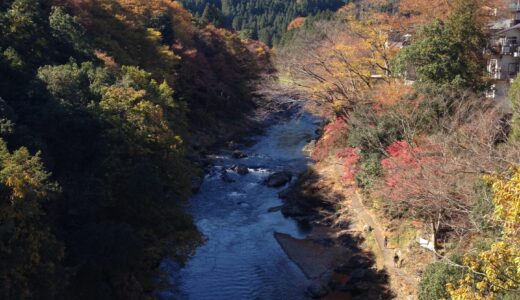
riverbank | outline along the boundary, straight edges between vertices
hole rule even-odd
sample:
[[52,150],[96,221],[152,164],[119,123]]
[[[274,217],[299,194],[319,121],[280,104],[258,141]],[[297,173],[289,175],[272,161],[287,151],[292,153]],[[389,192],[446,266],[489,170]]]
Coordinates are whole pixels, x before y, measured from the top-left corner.
[[[384,274],[388,277],[382,281],[383,288],[389,291],[383,297],[402,299],[416,299],[415,293],[418,285],[419,277],[415,270],[428,263],[418,259],[412,268],[408,263],[397,265],[394,261],[394,256],[399,246],[395,244],[393,235],[398,235],[385,230],[390,226],[370,209],[364,206],[361,194],[351,185],[346,184],[342,179],[343,165],[332,156],[315,165],[298,179],[295,185],[281,195],[284,199],[284,206],[282,210],[289,217],[294,217],[307,226],[314,228],[305,242],[310,243],[318,243],[326,247],[318,251],[326,256],[333,255],[338,244],[342,244],[353,253],[359,253],[371,264],[362,263],[356,266],[356,259],[349,271],[345,266],[345,257],[323,263],[318,270],[325,264],[333,274],[340,270],[346,271],[343,284],[338,286],[334,280],[329,280],[328,285],[329,292],[342,291],[349,291],[351,287],[348,282],[352,269],[367,266],[371,269]],[[313,268],[313,253],[304,247],[299,247],[293,242],[282,239],[278,239],[282,246],[293,260],[304,269]],[[412,259],[414,254],[400,249],[399,252],[408,260]],[[385,245],[385,235],[391,241]],[[362,299],[367,295],[361,295],[358,299]]]
[[[271,189],[276,198],[284,199],[282,205],[274,205],[258,213],[264,218],[285,219],[290,223],[294,219],[298,224],[299,231],[286,230],[278,231],[274,226],[265,230],[274,230],[270,237],[277,242],[279,249],[304,273],[309,282],[300,287],[301,297],[329,299],[392,299],[388,275],[384,268],[379,268],[377,261],[378,255],[373,253],[364,245],[366,238],[356,225],[352,218],[345,218],[344,208],[337,206],[345,203],[345,194],[335,188],[334,182],[327,180],[312,166],[304,173],[305,167],[296,167],[292,161],[293,153],[301,153],[303,147],[309,156],[314,140],[311,136],[321,133],[321,122],[311,121],[313,134],[301,134],[296,127],[301,125],[294,124],[276,134],[268,133],[265,141],[259,143],[251,136],[257,136],[266,129],[270,130],[272,125],[298,119],[301,114],[302,101],[294,101],[298,94],[279,90],[267,89],[257,95],[258,99],[263,96],[262,104],[249,118],[249,122],[236,131],[229,130],[229,137],[223,142],[210,146],[204,155],[205,173],[210,179],[216,172],[225,185],[234,185],[250,172],[257,176],[259,170],[289,170],[294,175],[300,175],[288,189]],[[226,202],[234,198],[239,207],[249,209],[258,205],[244,198],[257,197],[266,191],[258,191],[257,195],[249,194],[242,184],[227,195],[214,195],[222,192],[220,187],[209,197],[222,197]],[[204,217],[199,217],[198,226],[211,242],[228,237],[212,237],[214,227],[209,226],[205,211]],[[268,162],[273,156],[281,160],[282,165],[275,164],[270,166],[263,162],[259,165],[255,157],[269,158]],[[231,157],[233,161],[222,166],[222,155]],[[206,255],[221,255],[212,250],[206,249]],[[226,213],[233,215],[235,207]],[[262,182],[269,178],[262,175]],[[300,279],[299,286],[306,281]],[[195,198],[206,197],[197,194]],[[247,187],[254,183],[248,182]]]
[[283,89],[274,79],[264,78],[263,80],[259,80],[252,86],[252,100],[254,104],[254,108],[238,120],[226,120],[214,125],[211,129],[195,131],[187,142],[191,153],[187,157],[199,171],[194,176],[192,180],[192,191],[196,193],[199,189],[204,177],[213,164],[212,154],[222,152],[232,152],[252,146],[256,142],[253,138],[264,133],[267,128],[282,118],[287,118],[296,113],[300,108],[302,102],[294,100],[301,96],[297,90],[292,89]]
[[390,288],[390,280],[386,269],[379,266],[377,262],[379,256],[366,247],[367,237],[353,215],[346,216],[346,194],[339,190],[331,179],[312,167],[308,171],[301,175],[294,185],[280,195],[284,200],[282,211],[286,217],[294,218],[303,225],[313,229],[306,238],[301,240],[279,234],[275,235],[281,246],[290,258],[303,270],[306,275],[314,281],[314,285],[308,288],[307,292],[312,298],[331,299],[390,299],[395,296]]
[[[301,110],[301,101],[292,100],[289,96],[277,96],[285,98],[274,99],[277,107],[258,113],[257,123],[266,126],[261,135],[239,137],[239,141],[228,142],[221,148],[204,156],[208,163],[200,190],[191,198],[187,210],[192,216],[205,241],[182,268],[163,268],[172,271],[169,286],[175,288],[160,293],[162,299],[306,299],[305,290],[312,283],[282,249],[274,237],[275,232],[284,233],[298,239],[305,239],[308,231],[300,226],[291,218],[285,218],[280,210],[272,209],[283,205],[278,195],[287,181],[306,169],[310,161],[302,150],[309,140],[316,138],[319,119]],[[290,174],[291,176],[280,176],[276,174]]]

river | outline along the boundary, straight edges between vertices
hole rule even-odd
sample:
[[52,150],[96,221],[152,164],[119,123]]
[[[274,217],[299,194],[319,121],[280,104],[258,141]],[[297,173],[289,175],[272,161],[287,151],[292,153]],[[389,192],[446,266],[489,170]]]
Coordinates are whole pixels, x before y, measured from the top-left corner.
[[[162,266],[167,270],[173,288],[171,292],[165,291],[161,293],[160,299],[228,300],[233,299],[306,299],[304,292],[310,282],[301,271],[287,256],[274,238],[274,232],[286,233],[296,238],[303,238],[307,235],[294,220],[283,217],[280,211],[269,212],[270,208],[280,206],[282,202],[277,195],[283,188],[270,188],[262,184],[263,180],[276,171],[288,170],[295,174],[304,171],[311,162],[303,150],[309,140],[316,137],[315,133],[319,119],[306,113],[292,113],[285,117],[275,118],[264,134],[255,138],[255,144],[249,148],[240,150],[247,154],[247,158],[235,159],[226,151],[214,155],[214,165],[206,176],[200,191],[191,198],[189,211],[193,216],[198,228],[208,240],[197,249],[193,257],[180,270],[166,260]],[[240,164],[248,167],[249,173],[242,176],[230,170],[230,166]],[[227,172],[228,181],[222,179],[222,172]]]

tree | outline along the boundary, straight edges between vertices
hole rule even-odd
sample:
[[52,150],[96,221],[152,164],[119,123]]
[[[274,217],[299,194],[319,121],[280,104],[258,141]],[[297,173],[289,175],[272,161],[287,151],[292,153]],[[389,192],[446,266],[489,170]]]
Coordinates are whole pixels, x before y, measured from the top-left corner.
[[202,24],[206,25],[211,23],[217,27],[221,27],[223,24],[223,17],[222,12],[213,5],[211,4],[207,4],[205,8],[201,17],[201,20]]
[[511,142],[516,142],[520,141],[520,79],[516,78],[510,88],[509,93],[509,97],[512,103],[513,113],[511,123],[511,130],[509,136]]
[[433,88],[433,93],[449,88],[455,89],[460,88],[481,91],[486,87],[483,81],[483,61],[484,35],[482,31],[483,26],[479,22],[477,15],[478,9],[476,0],[461,0],[445,22],[440,20],[435,20],[421,29],[416,40],[410,46],[403,49],[395,59],[395,68],[397,73],[406,76],[406,72],[411,68],[416,75],[419,83]]
[[421,300],[428,300],[449,299],[449,294],[446,290],[446,285],[450,283],[455,283],[463,277],[464,273],[460,267],[455,266],[442,262],[435,262],[427,266],[421,277],[418,289],[418,298]]
[[292,46],[285,49],[283,55],[293,57],[283,57],[294,78],[306,89],[311,92],[314,99],[332,109],[336,115],[347,120],[358,102],[366,102],[368,94],[378,81],[387,81],[390,74],[390,64],[397,50],[392,44],[388,42],[391,28],[384,18],[380,18],[375,14],[363,19],[356,19],[352,11],[348,11],[343,15],[346,20],[337,20],[329,22],[315,23],[317,34],[304,37]]
[[[381,188],[381,196],[389,201],[390,209],[396,210],[401,214],[407,211],[407,215],[419,218],[429,224],[435,251],[438,251],[438,239],[441,229],[450,229],[461,235],[465,234],[469,226],[464,223],[468,222],[469,207],[473,186],[457,178],[458,170],[458,165],[450,163],[451,157],[443,144],[424,141],[422,146],[413,146],[404,141],[398,141],[386,148],[389,157],[380,161],[385,173],[383,186]],[[435,258],[439,254],[434,253]]]
[[277,46],[277,43],[285,33],[290,22],[297,17],[303,17],[312,16],[327,11],[336,11],[345,4],[346,0],[322,0],[300,1],[287,1],[273,0],[251,1],[246,2],[239,0],[180,0],[183,5],[197,16],[202,16],[203,24],[214,21],[214,19],[205,17],[204,16],[207,11],[210,16],[213,7],[220,11],[223,16],[221,24],[213,23],[217,26],[224,26],[239,31],[244,31],[250,33],[252,38],[258,38],[269,46]]
[[456,285],[450,284],[447,289],[453,299],[494,299],[508,296],[512,299],[520,295],[520,171],[520,167],[512,167],[510,171],[485,177],[492,185],[494,207],[494,221],[501,226],[501,236],[486,250],[479,253],[466,255],[464,261],[467,271],[465,277]]
[[44,221],[45,215],[43,208],[47,201],[51,201],[59,190],[57,184],[49,180],[50,174],[45,171],[39,155],[31,156],[26,148],[21,148],[12,153],[8,151],[4,141],[0,139],[0,282],[0,296],[5,299],[25,299],[44,298],[51,299],[57,297],[63,290],[63,281],[66,277],[65,270],[60,266],[64,255],[63,248]]
[[85,31],[83,27],[79,22],[77,18],[67,14],[63,8],[54,6],[51,10],[51,13],[49,17],[49,24],[52,30],[52,34],[58,39],[62,40],[64,42],[71,44],[73,48],[77,51],[81,53],[90,54],[92,51],[84,38]]

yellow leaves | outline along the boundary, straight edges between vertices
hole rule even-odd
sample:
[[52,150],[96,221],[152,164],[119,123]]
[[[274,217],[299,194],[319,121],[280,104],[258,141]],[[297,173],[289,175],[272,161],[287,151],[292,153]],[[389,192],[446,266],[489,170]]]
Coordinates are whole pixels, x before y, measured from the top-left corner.
[[488,182],[492,183],[492,189],[495,196],[493,200],[496,208],[495,211],[495,217],[504,223],[504,234],[514,236],[520,234],[520,167],[511,171],[512,174],[501,174],[487,177]]
[[519,292],[520,286],[520,167],[515,167],[508,172],[491,176],[484,178],[491,184],[494,195],[493,200],[495,207],[494,215],[497,223],[502,226],[502,234],[499,240],[492,245],[489,250],[483,251],[475,256],[466,256],[464,262],[470,271],[460,283],[458,288],[449,285],[448,289],[453,299],[496,299],[497,295],[513,291]]
[[147,37],[150,41],[160,43],[162,39],[162,33],[159,31],[152,28],[147,28]]
[[1,144],[1,150],[2,154],[1,161],[2,167],[0,170],[0,179],[5,185],[11,189],[11,201],[32,198],[31,200],[37,200],[46,197],[52,190],[57,189],[56,184],[47,182],[51,175],[43,170],[43,165],[40,158],[40,152],[33,156],[31,156],[27,148],[23,147],[10,154],[2,139]]

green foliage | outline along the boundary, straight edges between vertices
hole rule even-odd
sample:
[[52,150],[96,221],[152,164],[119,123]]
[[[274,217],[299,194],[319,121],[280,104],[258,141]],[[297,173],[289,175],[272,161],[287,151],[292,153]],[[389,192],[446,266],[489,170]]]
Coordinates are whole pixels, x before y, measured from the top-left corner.
[[211,23],[212,24],[218,27],[219,27],[223,26],[224,18],[222,12],[218,9],[212,4],[206,4],[206,6],[204,10],[200,19],[203,25],[207,25]]
[[49,93],[56,99],[60,101],[65,105],[73,106],[76,105],[87,106],[90,101],[94,101],[99,99],[106,85],[112,81],[111,75],[105,68],[95,67],[92,62],[85,62],[79,65],[73,61],[68,64],[55,66],[44,66],[38,69],[38,78],[44,82]]
[[298,40],[298,35],[303,34],[307,35],[311,35],[320,34],[319,30],[316,29],[316,23],[323,21],[328,21],[335,20],[337,16],[333,11],[326,10],[324,11],[320,11],[313,15],[307,16],[302,26],[285,32],[282,36],[279,43],[276,46],[279,48],[290,47],[292,43]]
[[[256,59],[262,58],[269,65],[264,49],[244,44],[236,34],[215,28],[198,29],[193,26],[188,13],[171,1],[91,1],[79,5],[77,1],[13,0],[0,3],[0,142],[0,299],[117,299],[146,298],[156,287],[158,261],[168,255],[184,259],[200,238],[192,219],[180,208],[191,192],[190,180],[194,170],[186,158],[187,146],[184,142],[192,131],[216,132],[231,119],[238,121],[252,105],[248,91],[248,83],[260,69]],[[56,8],[51,5],[57,2],[64,3]]]
[[410,46],[403,49],[398,55],[394,63],[395,71],[401,75],[413,68],[419,83],[429,86],[434,94],[447,88],[457,88],[481,91],[486,87],[482,80],[483,76],[483,56],[481,50],[485,44],[482,28],[477,22],[478,6],[474,0],[464,0],[459,3],[457,7],[444,24],[441,20],[436,20],[422,28],[416,40]]
[[61,265],[64,254],[62,246],[51,232],[45,221],[44,211],[42,207],[55,197],[59,189],[56,184],[50,181],[50,174],[45,171],[39,155],[31,156],[26,148],[21,148],[13,153],[9,152],[4,141],[0,139],[0,282],[0,297],[4,299],[30,299],[38,298],[52,299],[58,296],[63,287],[62,282],[66,275]]
[[356,176],[356,182],[359,187],[366,189],[370,188],[373,184],[382,174],[382,170],[380,162],[381,158],[381,155],[377,153],[370,153],[364,155],[361,162],[360,166],[360,170],[358,172]]
[[509,97],[512,103],[513,113],[511,123],[511,130],[509,136],[510,142],[516,142],[520,141],[520,79],[517,77],[513,82],[509,91]]
[[[435,262],[428,266],[423,273],[418,290],[418,296],[420,300],[427,300],[450,299],[450,295],[446,290],[446,285],[449,283],[455,283],[464,277],[464,269],[441,262]],[[462,259],[461,255],[457,255],[451,259],[456,263],[460,263]]]
[[493,222],[492,218],[489,214],[489,212],[493,211],[494,207],[492,200],[492,194],[490,186],[483,181],[477,183],[476,188],[476,197],[474,197],[472,207],[471,218],[473,222],[476,226],[479,231],[483,234],[488,234],[495,235],[497,229]]
[[81,53],[89,54],[91,50],[88,44],[84,38],[85,32],[84,28],[82,26],[78,21],[77,17],[74,17],[66,13],[62,7],[52,7],[51,12],[49,18],[49,24],[52,31],[52,35],[59,40],[69,44],[77,51]]
[[348,136],[348,144],[353,147],[360,147],[365,153],[378,153],[384,156],[385,152],[384,149],[395,141],[401,139],[402,135],[401,123],[392,112],[388,112],[382,115],[377,115],[370,106],[358,106],[353,113],[349,122],[351,125],[351,129]]
[[182,0],[183,5],[197,16],[203,18],[203,23],[211,22],[215,20],[219,21],[220,18],[211,18],[203,17],[210,8],[212,17],[216,14],[211,7],[215,7],[219,9],[224,17],[224,21],[222,25],[239,31],[243,31],[246,36],[254,39],[258,39],[271,46],[279,43],[282,37],[287,30],[288,24],[297,17],[302,16],[311,16],[324,11],[335,11],[349,1],[341,0],[305,0],[301,1],[267,0],[246,1],[238,0]]

